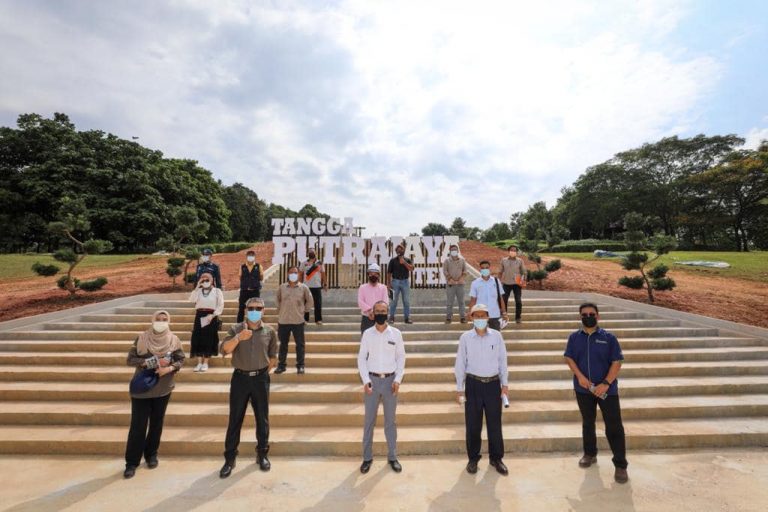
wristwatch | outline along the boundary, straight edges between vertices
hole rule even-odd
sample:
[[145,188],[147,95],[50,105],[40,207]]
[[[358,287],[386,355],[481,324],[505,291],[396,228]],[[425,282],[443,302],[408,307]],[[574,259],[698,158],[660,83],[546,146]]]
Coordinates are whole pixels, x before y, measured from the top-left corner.
[[603,384],[610,386],[612,384],[610,383],[606,380],[605,379],[602,381],[602,385]]

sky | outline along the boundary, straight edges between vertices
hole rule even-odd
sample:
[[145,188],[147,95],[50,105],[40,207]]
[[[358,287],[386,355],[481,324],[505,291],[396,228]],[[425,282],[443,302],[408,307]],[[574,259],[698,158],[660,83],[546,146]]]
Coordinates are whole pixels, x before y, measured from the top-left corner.
[[298,209],[309,202],[332,216],[353,217],[366,236],[416,233],[429,222],[451,223],[455,216],[483,229],[540,200],[554,206],[562,187],[570,185],[587,167],[603,162],[616,153],[668,136],[738,134],[752,147],[768,137],[768,2],[739,0],[465,1],[311,1],[133,0],[129,1],[3,0],[0,11],[0,126],[14,126],[19,113],[67,113],[79,129],[101,129],[161,151],[168,157],[195,159],[225,184],[244,183],[266,201]]

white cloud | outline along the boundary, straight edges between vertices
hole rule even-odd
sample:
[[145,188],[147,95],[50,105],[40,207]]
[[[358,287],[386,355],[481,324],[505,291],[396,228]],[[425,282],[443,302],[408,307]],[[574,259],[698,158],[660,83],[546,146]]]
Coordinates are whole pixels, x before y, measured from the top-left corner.
[[745,143],[744,148],[753,150],[758,148],[762,141],[768,141],[768,125],[767,127],[757,128],[758,127],[753,128],[749,131],[745,137]]
[[668,37],[692,8],[689,2],[650,1],[526,3],[499,1],[467,2],[351,1],[324,8],[312,3],[196,2],[94,5],[72,12],[53,3],[44,9],[19,2],[0,6],[0,42],[5,42],[4,77],[0,77],[0,115],[7,117],[22,112],[67,111],[81,128],[99,127],[125,136],[140,135],[140,141],[169,155],[196,158],[227,183],[242,181],[267,200],[298,208],[309,202],[332,214],[354,217],[373,232],[397,234],[417,231],[429,221],[448,223],[458,215],[483,228],[541,199],[553,204],[562,186],[570,184],[584,168],[609,158],[614,153],[664,136],[696,129],[697,113],[719,79],[721,64],[707,55],[693,54]]

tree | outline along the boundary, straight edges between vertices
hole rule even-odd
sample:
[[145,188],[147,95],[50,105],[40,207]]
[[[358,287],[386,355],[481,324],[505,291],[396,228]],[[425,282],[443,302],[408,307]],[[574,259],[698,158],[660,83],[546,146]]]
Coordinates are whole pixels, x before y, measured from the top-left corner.
[[481,233],[481,240],[485,242],[491,242],[499,240],[507,240],[512,238],[512,233],[507,223],[499,222],[494,224],[489,228]]
[[64,197],[61,201],[62,205],[59,211],[59,221],[52,222],[49,226],[49,230],[55,235],[64,237],[72,242],[75,249],[61,249],[54,253],[54,259],[70,264],[66,274],[57,283],[59,287],[68,291],[72,299],[77,290],[94,291],[104,286],[107,282],[107,278],[99,277],[92,281],[82,282],[72,276],[74,269],[90,254],[99,254],[111,250],[112,244],[108,241],[96,239],[90,239],[82,241],[76,237],[89,232],[90,224],[85,206],[82,201],[74,200]]
[[555,222],[553,212],[547,209],[545,202],[537,202],[530,207],[520,218],[520,229],[521,237],[531,240],[545,240],[549,249],[561,242],[564,237],[568,235],[567,229]]
[[449,234],[452,235],[460,237],[458,238],[468,239],[469,230],[466,225],[466,221],[460,217],[456,217],[453,221],[449,229]]
[[231,214],[229,218],[229,224],[232,234],[232,239],[240,241],[263,241],[268,228],[267,223],[267,204],[259,198],[256,193],[240,183],[236,183],[231,186],[223,188],[223,199]]
[[172,285],[176,288],[176,278],[183,273],[181,266],[185,264],[186,259],[179,257],[172,257],[167,260],[166,272],[172,279]]
[[[676,248],[677,243],[673,236],[663,235],[648,238],[644,231],[646,220],[640,213],[631,212],[626,215],[624,224],[625,230],[624,236],[627,247],[631,252],[622,258],[620,263],[625,270],[636,270],[640,272],[640,276],[624,276],[619,281],[620,285],[635,289],[647,288],[648,298],[650,303],[654,302],[653,290],[672,290],[676,285],[673,279],[666,277],[668,269],[666,265],[660,264],[646,271],[647,267],[661,256],[670,252]],[[651,259],[645,250],[647,246],[655,253]]]
[[445,225],[437,223],[430,222],[422,229],[422,236],[443,236],[449,234],[449,230]]
[[175,254],[181,250],[182,243],[186,242],[195,243],[202,240],[209,227],[207,222],[200,220],[197,210],[189,206],[180,206],[173,209],[170,214],[174,228],[173,233],[167,235],[158,240],[158,246],[159,246]]

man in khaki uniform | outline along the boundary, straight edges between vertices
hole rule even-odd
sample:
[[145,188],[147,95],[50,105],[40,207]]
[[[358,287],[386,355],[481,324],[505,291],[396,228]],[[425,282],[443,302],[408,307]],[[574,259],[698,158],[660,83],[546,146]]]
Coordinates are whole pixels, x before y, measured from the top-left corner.
[[278,314],[278,329],[277,333],[280,344],[278,366],[274,373],[279,374],[286,372],[286,364],[289,338],[292,333],[296,344],[296,358],[297,374],[305,374],[305,314],[312,310],[314,306],[313,297],[308,287],[299,281],[299,270],[297,266],[291,266],[288,270],[288,282],[281,284],[276,293],[276,299]]
[[522,293],[522,288],[526,284],[527,272],[522,258],[518,257],[518,248],[514,245],[508,246],[509,256],[501,259],[501,270],[500,279],[504,290],[503,299],[508,311],[508,302],[510,294],[513,294],[515,302],[515,323],[521,323],[522,303],[521,297]]
[[445,323],[448,324],[452,322],[452,311],[454,299],[458,302],[458,306],[461,323],[466,323],[464,296],[464,285],[467,274],[467,267],[465,259],[459,255],[458,246],[454,244],[449,247],[449,255],[443,263],[443,271],[446,281],[446,318]]

